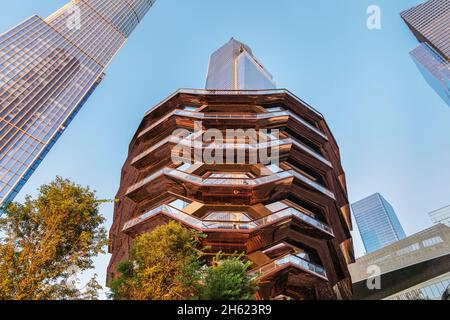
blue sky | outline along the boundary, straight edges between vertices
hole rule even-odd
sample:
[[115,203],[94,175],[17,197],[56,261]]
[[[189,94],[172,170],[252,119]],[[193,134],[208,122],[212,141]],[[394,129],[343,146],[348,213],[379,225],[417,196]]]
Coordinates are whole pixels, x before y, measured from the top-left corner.
[[[106,78],[30,180],[17,199],[22,200],[25,194],[35,194],[39,185],[49,182],[57,175],[69,178],[80,184],[92,186],[101,198],[113,198],[118,188],[121,168],[127,156],[128,145],[145,112],[178,88],[203,88],[209,55],[233,36],[251,46],[255,54],[274,76],[279,87],[289,89],[323,113],[340,145],[343,164],[346,171],[351,203],[379,191],[393,205],[407,234],[412,234],[431,226],[427,213],[450,203],[450,125],[450,108],[427,86],[408,54],[418,43],[399,17],[399,12],[421,2],[421,0],[281,0],[277,1],[261,0],[195,0],[189,1],[159,0],[107,70]],[[67,2],[59,0],[2,0],[0,4],[0,32],[5,31],[33,14],[45,17]],[[366,8],[373,3],[381,7],[382,30],[368,31]],[[97,272],[103,282],[109,255],[97,259]],[[110,227],[112,220],[112,206],[106,205],[102,209]],[[355,248],[358,256],[364,253],[359,236],[355,231]]]

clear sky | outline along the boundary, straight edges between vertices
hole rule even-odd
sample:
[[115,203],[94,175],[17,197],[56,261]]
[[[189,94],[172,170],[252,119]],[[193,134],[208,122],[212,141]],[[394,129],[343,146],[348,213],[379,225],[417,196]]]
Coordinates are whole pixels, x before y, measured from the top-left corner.
[[[127,155],[128,145],[145,111],[179,88],[203,88],[209,55],[233,36],[252,47],[255,54],[273,75],[280,88],[287,88],[322,112],[326,118],[341,148],[343,165],[347,175],[350,201],[354,202],[378,191],[393,205],[407,234],[412,234],[431,226],[427,213],[450,203],[450,108],[428,86],[409,57],[409,53],[418,43],[398,15],[401,11],[423,1],[419,0],[225,0],[157,0],[156,4],[109,67],[105,79],[30,180],[16,200],[22,200],[25,194],[35,194],[39,185],[49,182],[57,175],[69,178],[82,185],[90,185],[103,198],[114,198],[119,185],[120,172]],[[0,0],[0,32],[5,31],[33,14],[45,17],[67,2],[63,0]],[[368,31],[366,8],[371,4],[379,5],[382,15],[382,30]],[[109,255],[97,259],[97,272],[103,282]],[[109,228],[112,218],[112,205],[101,208]],[[364,253],[355,225],[355,248],[358,256]]]

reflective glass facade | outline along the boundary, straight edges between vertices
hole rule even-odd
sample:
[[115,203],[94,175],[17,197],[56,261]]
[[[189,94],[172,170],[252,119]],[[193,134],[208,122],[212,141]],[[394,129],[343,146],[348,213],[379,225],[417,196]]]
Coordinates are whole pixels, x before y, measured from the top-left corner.
[[239,90],[249,90],[270,89],[275,88],[274,82],[273,82],[271,77],[248,52],[244,51],[237,59],[237,68],[238,72],[237,79],[237,85]]
[[450,107],[450,64],[431,47],[427,43],[423,43],[411,52],[411,57],[427,82]]
[[386,300],[442,300],[447,288],[450,286],[450,273],[447,274],[423,283],[388,298]]
[[11,201],[20,190],[103,78],[104,69],[125,42],[132,31],[155,1],[153,0],[90,0],[78,1],[74,0],[45,20],[37,16],[32,17],[0,36],[0,204]]
[[248,46],[232,38],[229,42],[211,55],[206,84],[206,89],[215,90],[254,90],[275,89],[276,85],[271,74],[257,60]]
[[444,293],[442,297],[442,300],[449,301],[450,301],[450,284],[447,289]]
[[401,225],[393,208],[381,195],[378,193],[357,202],[352,205],[353,213],[355,218],[367,253],[370,253],[405,238],[406,235]]
[[430,217],[434,224],[444,224],[450,227],[450,206],[448,206],[441,209],[436,210],[430,213]]
[[426,2],[401,13],[403,19],[421,44],[421,45],[412,51],[411,55],[425,79],[429,84],[441,97],[450,107],[450,35],[448,27],[450,19],[450,1],[446,0],[430,0]]

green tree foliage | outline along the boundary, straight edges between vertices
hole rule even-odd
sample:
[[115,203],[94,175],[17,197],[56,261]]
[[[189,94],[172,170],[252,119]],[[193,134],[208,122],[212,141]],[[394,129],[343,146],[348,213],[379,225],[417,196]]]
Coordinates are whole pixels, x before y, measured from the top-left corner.
[[58,177],[48,185],[41,186],[36,200],[28,196],[23,204],[13,203],[2,209],[4,213],[0,220],[0,299],[29,300],[88,299],[96,299],[101,287],[96,280],[96,276],[90,280],[85,288],[79,289],[74,283],[78,273],[93,268],[93,258],[102,252],[107,242],[106,232],[103,226],[104,219],[99,213],[99,207],[103,201],[96,200],[95,193],[88,188],[81,187],[67,180]]
[[244,262],[242,256],[237,256],[224,259],[219,255],[211,267],[206,270],[204,280],[204,285],[200,291],[200,298],[204,300],[253,300],[255,294],[258,289],[252,277],[246,274],[251,266],[251,262]]
[[252,300],[258,289],[252,278],[245,274],[251,264],[243,261],[242,256],[223,259],[219,254],[214,261],[212,266],[207,266],[206,261],[198,248],[204,235],[185,228],[173,221],[156,228],[151,232],[141,235],[135,241],[129,261],[122,262],[117,269],[120,275],[109,284],[112,293],[111,298],[118,300],[196,300],[200,299],[211,300]]
[[170,222],[165,225],[156,228],[150,233],[143,234],[136,239],[131,254],[131,261],[123,261],[117,269],[122,275],[108,284],[112,292],[111,297],[117,300],[177,300],[194,297],[196,282],[195,270],[201,267],[199,260],[201,254],[197,249],[201,235],[189,230],[174,222]]

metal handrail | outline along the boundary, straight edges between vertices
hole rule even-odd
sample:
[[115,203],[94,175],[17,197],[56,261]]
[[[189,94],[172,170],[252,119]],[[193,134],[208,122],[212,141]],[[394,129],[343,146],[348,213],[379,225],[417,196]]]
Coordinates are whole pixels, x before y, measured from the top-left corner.
[[180,220],[187,223],[192,227],[203,230],[253,230],[290,217],[296,217],[309,224],[334,237],[334,234],[332,228],[326,224],[294,208],[290,207],[281,210],[259,219],[251,221],[209,221],[201,220],[169,205],[163,205],[146,213],[137,218],[131,220],[126,223],[123,228],[124,231],[129,229],[161,213],[163,213],[177,220]]
[[279,89],[257,90],[218,90],[196,89],[183,89],[183,88],[176,91],[167,98],[159,103],[154,107],[145,113],[145,117],[153,110],[159,107],[177,95],[181,93],[189,94],[210,95],[259,95],[282,94],[287,94],[305,106],[310,110],[323,119],[323,115],[320,112],[287,89]]
[[[316,182],[313,181],[302,174],[294,170],[288,170],[275,174],[254,179],[235,179],[238,180],[246,180],[244,184],[240,183],[240,185],[260,185],[285,179],[294,177],[295,178],[314,188],[324,194],[335,200],[336,199],[334,193]],[[140,188],[144,185],[157,178],[164,175],[170,176],[176,179],[182,179],[196,184],[205,186],[220,185],[228,186],[234,184],[217,183],[205,182],[207,179],[174,169],[165,168],[151,175],[127,189],[126,195]]]
[[251,275],[258,275],[261,277],[271,273],[281,267],[283,267],[289,264],[293,265],[322,278],[325,280],[328,280],[326,272],[324,268],[311,262],[304,259],[295,254],[288,254],[281,257],[259,268],[255,269],[250,272]]

